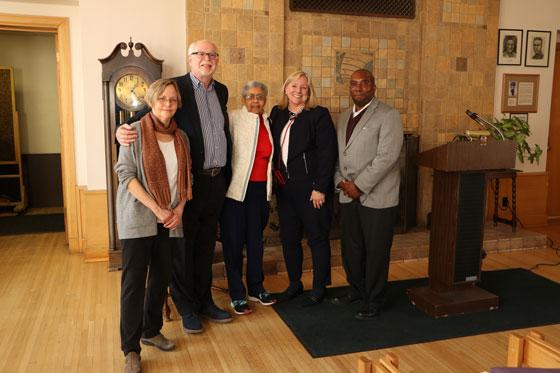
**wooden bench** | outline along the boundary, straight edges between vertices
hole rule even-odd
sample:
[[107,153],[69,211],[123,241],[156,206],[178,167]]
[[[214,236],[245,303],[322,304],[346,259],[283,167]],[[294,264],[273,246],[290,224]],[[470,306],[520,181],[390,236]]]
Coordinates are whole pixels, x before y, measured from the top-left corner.
[[528,335],[524,337],[516,333],[511,333],[509,337],[507,363],[507,367],[524,367],[547,368],[560,368],[560,348],[549,343],[545,342],[544,336],[540,333],[536,331],[530,331]]
[[392,353],[387,353],[384,357],[380,358],[378,362],[373,362],[369,359],[363,356],[358,359],[358,373],[399,373],[400,371],[398,367],[398,360],[397,356]]

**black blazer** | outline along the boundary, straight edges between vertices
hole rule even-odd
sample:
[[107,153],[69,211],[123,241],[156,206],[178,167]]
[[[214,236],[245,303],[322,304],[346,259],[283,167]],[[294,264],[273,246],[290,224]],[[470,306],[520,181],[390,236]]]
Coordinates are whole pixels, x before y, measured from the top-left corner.
[[[202,130],[191,77],[189,72],[185,75],[172,78],[177,82],[182,100],[182,107],[178,109],[174,116],[179,128],[183,130],[187,135],[189,139],[192,162],[192,171],[196,178],[197,171],[204,169],[203,168],[205,156]],[[224,118],[224,131],[227,143],[227,152],[226,175],[229,182],[231,175],[231,156],[232,144],[229,129],[229,118],[227,112],[228,91],[227,87],[214,79],[215,88]],[[143,116],[150,111],[149,106],[143,110],[138,112],[135,116],[127,121],[129,124],[139,120]]]
[[270,116],[272,123],[272,133],[275,151],[273,163],[275,168],[282,171],[286,179],[297,181],[307,180],[311,182],[313,189],[326,194],[332,192],[334,169],[337,158],[337,142],[335,128],[328,109],[321,106],[317,106],[309,110],[304,110],[299,114],[291,128],[290,132],[287,169],[281,160],[281,133],[289,119],[289,111],[276,106],[272,110]]

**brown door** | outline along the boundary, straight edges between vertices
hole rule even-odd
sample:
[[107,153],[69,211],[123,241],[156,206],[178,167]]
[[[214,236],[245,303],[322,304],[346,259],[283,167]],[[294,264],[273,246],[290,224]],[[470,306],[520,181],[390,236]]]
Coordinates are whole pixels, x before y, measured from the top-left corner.
[[547,210],[548,218],[560,218],[560,128],[560,43],[556,43],[556,56],[555,60],[553,84],[549,134],[547,160],[547,171],[549,175]]

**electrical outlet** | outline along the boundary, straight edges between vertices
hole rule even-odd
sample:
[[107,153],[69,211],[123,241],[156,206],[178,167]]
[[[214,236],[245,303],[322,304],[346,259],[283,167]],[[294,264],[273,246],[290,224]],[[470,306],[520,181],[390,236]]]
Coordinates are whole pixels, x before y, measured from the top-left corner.
[[507,207],[509,206],[509,202],[508,197],[503,197],[502,200],[502,207]]

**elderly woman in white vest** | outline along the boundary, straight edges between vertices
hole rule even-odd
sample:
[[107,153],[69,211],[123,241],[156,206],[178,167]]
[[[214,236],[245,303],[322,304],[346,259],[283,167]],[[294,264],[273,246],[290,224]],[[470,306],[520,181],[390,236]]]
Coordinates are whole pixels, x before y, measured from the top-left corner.
[[[268,221],[272,182],[271,166],[273,150],[273,145],[268,116],[263,112],[268,91],[264,84],[256,81],[250,81],[243,87],[242,94],[243,107],[230,113],[230,130],[232,141],[232,178],[222,210],[221,223],[221,234],[231,305],[236,314],[244,315],[252,312],[247,300],[258,302],[263,305],[271,305],[277,301],[263,287],[264,276],[262,267],[263,257],[263,231]],[[246,274],[246,288],[243,283],[243,250],[246,246],[247,267]]]
[[145,97],[146,102],[152,110],[132,125],[138,133],[138,140],[128,146],[122,146],[115,169],[119,180],[116,202],[118,235],[122,243],[121,316],[120,326],[121,348],[125,356],[125,372],[141,372],[140,341],[145,345],[154,346],[165,351],[172,350],[176,345],[160,333],[163,324],[162,313],[164,297],[172,275],[172,245],[176,244],[176,238],[183,236],[182,216],[185,203],[192,198],[189,143],[186,134],[178,128],[173,116],[182,102],[175,80],[160,79],[149,87]]

